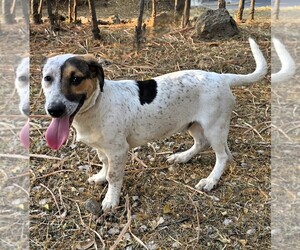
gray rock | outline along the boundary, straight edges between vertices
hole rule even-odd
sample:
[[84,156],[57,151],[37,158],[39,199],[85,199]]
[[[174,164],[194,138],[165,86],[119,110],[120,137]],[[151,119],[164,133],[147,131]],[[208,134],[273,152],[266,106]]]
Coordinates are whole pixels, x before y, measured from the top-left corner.
[[226,37],[231,37],[239,33],[236,22],[235,21],[230,15],[226,9],[219,9],[215,10],[209,10],[205,13],[201,15],[198,19],[196,23],[196,31],[197,35],[199,38],[210,39],[216,39]]

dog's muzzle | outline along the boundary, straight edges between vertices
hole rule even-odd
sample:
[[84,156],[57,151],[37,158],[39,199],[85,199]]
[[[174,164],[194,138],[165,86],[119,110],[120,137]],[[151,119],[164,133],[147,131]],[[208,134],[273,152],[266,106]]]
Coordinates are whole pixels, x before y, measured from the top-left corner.
[[58,103],[54,103],[50,105],[49,106],[47,110],[47,111],[49,114],[50,115],[54,118],[58,118],[62,116],[66,113],[66,108],[65,104],[64,104],[61,102],[56,102]]

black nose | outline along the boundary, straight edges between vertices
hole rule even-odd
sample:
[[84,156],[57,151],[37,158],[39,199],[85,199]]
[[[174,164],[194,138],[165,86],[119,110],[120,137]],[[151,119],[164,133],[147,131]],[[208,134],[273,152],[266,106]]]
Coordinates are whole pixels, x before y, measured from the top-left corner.
[[50,115],[55,118],[59,118],[60,117],[65,113],[66,109],[65,105],[64,104],[60,102],[61,103],[55,103],[49,106],[47,110]]

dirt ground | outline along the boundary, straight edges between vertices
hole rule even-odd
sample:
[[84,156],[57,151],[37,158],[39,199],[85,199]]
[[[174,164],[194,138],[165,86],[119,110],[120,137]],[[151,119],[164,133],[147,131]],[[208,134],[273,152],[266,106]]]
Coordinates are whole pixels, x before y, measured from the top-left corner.
[[40,25],[32,25],[30,37],[31,51],[31,141],[30,239],[30,249],[108,249],[115,244],[118,249],[271,249],[270,191],[270,77],[266,76],[264,80],[248,87],[233,88],[233,92],[236,97],[236,107],[233,111],[228,142],[235,159],[229,164],[218,185],[214,190],[208,193],[201,192],[194,189],[195,184],[210,173],[215,161],[212,150],[203,152],[186,164],[167,165],[166,158],[169,154],[189,148],[192,144],[191,138],[186,134],[177,134],[172,137],[152,142],[129,152],[120,205],[115,210],[94,215],[86,209],[85,202],[92,197],[100,202],[104,196],[108,186],[95,186],[87,184],[87,178],[101,169],[101,163],[97,158],[95,151],[81,143],[75,142],[75,131],[71,130],[71,136],[65,146],[57,152],[52,151],[46,146],[44,134],[50,120],[45,114],[43,106],[44,100],[40,84],[40,62],[43,56],[53,53],[90,53],[109,61],[110,65],[103,67],[107,79],[145,79],[173,71],[185,69],[199,69],[224,73],[248,73],[254,71],[255,65],[247,40],[249,36],[256,39],[266,58],[270,61],[270,19],[263,17],[254,21],[239,24],[240,35],[230,39],[209,42],[197,40],[193,29],[179,32],[176,26],[170,32],[159,33],[148,28],[145,40],[139,52],[133,45],[134,35],[134,25],[101,26],[102,41],[93,41],[88,24],[74,25],[61,24],[63,29],[57,33],[51,32],[47,23]]

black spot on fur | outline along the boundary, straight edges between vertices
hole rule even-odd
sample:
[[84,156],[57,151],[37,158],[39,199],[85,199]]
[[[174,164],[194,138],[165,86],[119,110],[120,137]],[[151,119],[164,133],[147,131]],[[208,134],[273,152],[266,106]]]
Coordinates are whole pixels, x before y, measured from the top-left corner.
[[157,94],[157,84],[155,80],[154,79],[150,79],[150,80],[141,81],[137,81],[137,84],[139,88],[139,97],[141,105],[148,104],[150,104],[155,98]]

